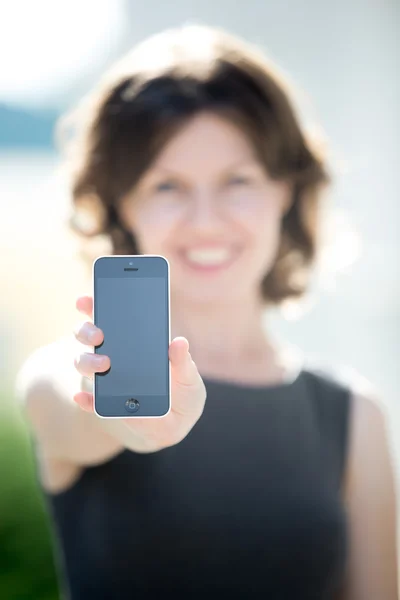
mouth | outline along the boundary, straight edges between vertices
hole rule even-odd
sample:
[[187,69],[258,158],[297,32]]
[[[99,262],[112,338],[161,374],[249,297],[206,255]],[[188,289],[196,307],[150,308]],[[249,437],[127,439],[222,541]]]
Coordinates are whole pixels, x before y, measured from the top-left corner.
[[239,255],[240,251],[237,247],[229,246],[218,246],[208,247],[205,246],[201,247],[195,247],[182,250],[179,255],[185,267],[194,272],[203,273],[215,273],[220,272],[229,268]]

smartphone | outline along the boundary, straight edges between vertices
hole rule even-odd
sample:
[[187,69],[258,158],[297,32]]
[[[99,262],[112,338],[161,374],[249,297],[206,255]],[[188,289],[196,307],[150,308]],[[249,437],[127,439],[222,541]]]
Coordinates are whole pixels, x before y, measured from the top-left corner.
[[170,364],[168,354],[170,339],[170,301],[169,264],[166,258],[156,255],[112,255],[97,257],[93,263],[93,310],[94,324],[104,332],[103,343],[93,349],[95,353],[109,356],[111,365],[108,371],[101,373],[95,373],[93,382],[94,410],[99,417],[110,418],[145,417],[161,417],[167,415],[170,409]]

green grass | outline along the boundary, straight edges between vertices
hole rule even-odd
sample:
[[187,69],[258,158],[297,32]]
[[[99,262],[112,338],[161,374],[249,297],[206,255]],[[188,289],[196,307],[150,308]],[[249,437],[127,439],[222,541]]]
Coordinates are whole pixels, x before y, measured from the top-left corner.
[[0,599],[5,600],[59,600],[59,595],[54,564],[49,521],[37,478],[31,442],[26,423],[17,409],[13,408],[12,395],[3,391],[0,395],[1,412],[0,417],[0,579]]

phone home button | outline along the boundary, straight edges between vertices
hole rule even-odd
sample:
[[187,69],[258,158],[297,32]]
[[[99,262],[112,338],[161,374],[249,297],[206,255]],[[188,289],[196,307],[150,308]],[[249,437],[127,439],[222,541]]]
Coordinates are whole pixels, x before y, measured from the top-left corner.
[[125,403],[125,407],[128,412],[133,413],[137,412],[139,410],[140,406],[140,404],[138,400],[134,398],[129,398]]

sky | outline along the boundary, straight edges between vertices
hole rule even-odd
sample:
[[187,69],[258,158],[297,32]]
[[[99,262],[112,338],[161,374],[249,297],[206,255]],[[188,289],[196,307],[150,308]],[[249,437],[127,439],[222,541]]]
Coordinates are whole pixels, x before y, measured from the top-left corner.
[[123,0],[34,0],[3,0],[0,4],[0,102],[33,107],[51,107],[63,105],[74,82],[81,79],[103,65],[118,46],[125,28]]

